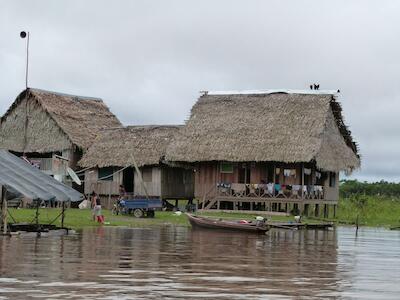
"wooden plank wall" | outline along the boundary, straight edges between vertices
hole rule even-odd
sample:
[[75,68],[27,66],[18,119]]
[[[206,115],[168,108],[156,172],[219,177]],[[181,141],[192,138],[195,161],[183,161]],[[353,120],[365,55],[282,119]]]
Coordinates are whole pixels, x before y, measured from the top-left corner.
[[218,164],[215,162],[207,162],[205,163],[201,163],[196,166],[195,177],[195,198],[202,198],[208,192],[210,197],[216,194],[216,184],[219,180],[219,174]]
[[85,171],[85,194],[90,194],[94,191],[100,195],[109,195],[111,192],[111,195],[119,195],[119,185],[122,184],[122,180],[123,176],[122,172],[113,175],[113,180],[108,181],[106,180],[98,181],[98,169],[96,168],[94,169]]
[[[161,171],[160,167],[156,166],[152,167],[145,167],[140,169],[142,170],[146,169],[149,170],[150,168],[152,173],[151,182],[144,182],[144,185],[146,189],[149,196],[161,197]],[[137,173],[135,171],[134,180],[134,192],[135,196],[145,196],[146,194],[144,189],[142,183],[141,183]]]
[[189,170],[181,168],[163,167],[161,170],[162,174],[161,181],[162,185],[161,194],[163,199],[178,199],[176,198],[185,199],[190,199],[194,197],[194,174],[193,170]]
[[325,199],[327,200],[338,201],[339,199],[339,173],[336,173],[336,179],[334,188],[329,186],[330,172],[324,183]]

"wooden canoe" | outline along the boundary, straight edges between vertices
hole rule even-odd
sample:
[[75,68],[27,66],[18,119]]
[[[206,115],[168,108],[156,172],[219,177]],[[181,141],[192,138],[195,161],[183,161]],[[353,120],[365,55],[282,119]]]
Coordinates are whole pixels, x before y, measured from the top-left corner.
[[213,229],[234,231],[243,232],[257,233],[261,233],[261,234],[265,233],[269,230],[269,226],[262,224],[254,222],[246,223],[241,223],[238,221],[234,221],[218,219],[214,219],[210,218],[197,216],[186,213],[187,216],[193,228],[194,227],[209,229]]

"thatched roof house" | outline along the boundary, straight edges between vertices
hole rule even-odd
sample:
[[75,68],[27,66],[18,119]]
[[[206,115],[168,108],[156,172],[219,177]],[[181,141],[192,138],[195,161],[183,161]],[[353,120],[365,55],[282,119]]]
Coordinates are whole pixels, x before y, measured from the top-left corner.
[[133,164],[132,155],[139,167],[146,166],[159,165],[161,160],[165,155],[167,147],[176,133],[182,127],[170,125],[166,126],[156,125],[149,125],[145,126],[130,126],[104,130],[101,133],[81,159],[79,165],[86,168],[89,167],[125,167]]
[[[89,168],[85,174],[86,181],[85,192],[90,194],[93,190],[102,195],[119,195],[119,185],[122,184],[128,192],[132,193],[136,196],[144,196],[146,192],[151,196],[163,198],[186,199],[193,198],[193,171],[169,166],[163,163],[167,147],[181,126],[168,125],[164,126],[158,125],[150,125],[146,126],[133,126],[104,130],[98,137],[79,162],[80,167]],[[133,167],[134,160],[140,169],[146,190],[143,189],[143,185]]]
[[72,146],[84,149],[88,148],[95,138],[101,129],[121,126],[120,122],[104,103],[101,99],[77,96],[36,89],[29,88],[19,94],[14,102],[0,120],[0,147],[17,152],[34,152],[38,153],[53,152],[71,148]]
[[168,148],[166,159],[171,161],[191,163],[208,161],[253,162],[268,162],[272,161],[289,163],[302,162],[315,162],[318,168],[328,171],[352,171],[360,166],[360,159],[357,148],[348,129],[344,124],[341,107],[334,94],[322,91],[301,91],[295,92],[263,91],[265,92],[235,93],[206,93],[202,95],[192,109],[190,118],[185,127],[180,130],[175,139]]

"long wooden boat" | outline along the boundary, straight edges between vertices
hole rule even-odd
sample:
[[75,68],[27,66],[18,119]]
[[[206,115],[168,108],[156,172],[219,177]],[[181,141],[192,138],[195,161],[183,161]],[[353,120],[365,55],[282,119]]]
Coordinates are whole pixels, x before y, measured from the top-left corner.
[[208,229],[213,229],[234,231],[256,233],[261,233],[261,234],[265,233],[269,230],[269,226],[268,226],[263,223],[257,222],[253,222],[243,223],[239,221],[234,221],[218,219],[214,219],[206,217],[197,216],[187,213],[187,216],[192,227],[196,227]]

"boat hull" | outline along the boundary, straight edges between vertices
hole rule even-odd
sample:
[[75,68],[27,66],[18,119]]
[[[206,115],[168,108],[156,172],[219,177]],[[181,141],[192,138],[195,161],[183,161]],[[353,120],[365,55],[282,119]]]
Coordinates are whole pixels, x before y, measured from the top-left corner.
[[265,234],[270,228],[266,226],[261,226],[254,224],[245,224],[228,221],[211,219],[203,217],[198,217],[190,214],[186,214],[193,228],[199,228],[215,230],[220,230],[240,232],[254,233]]

